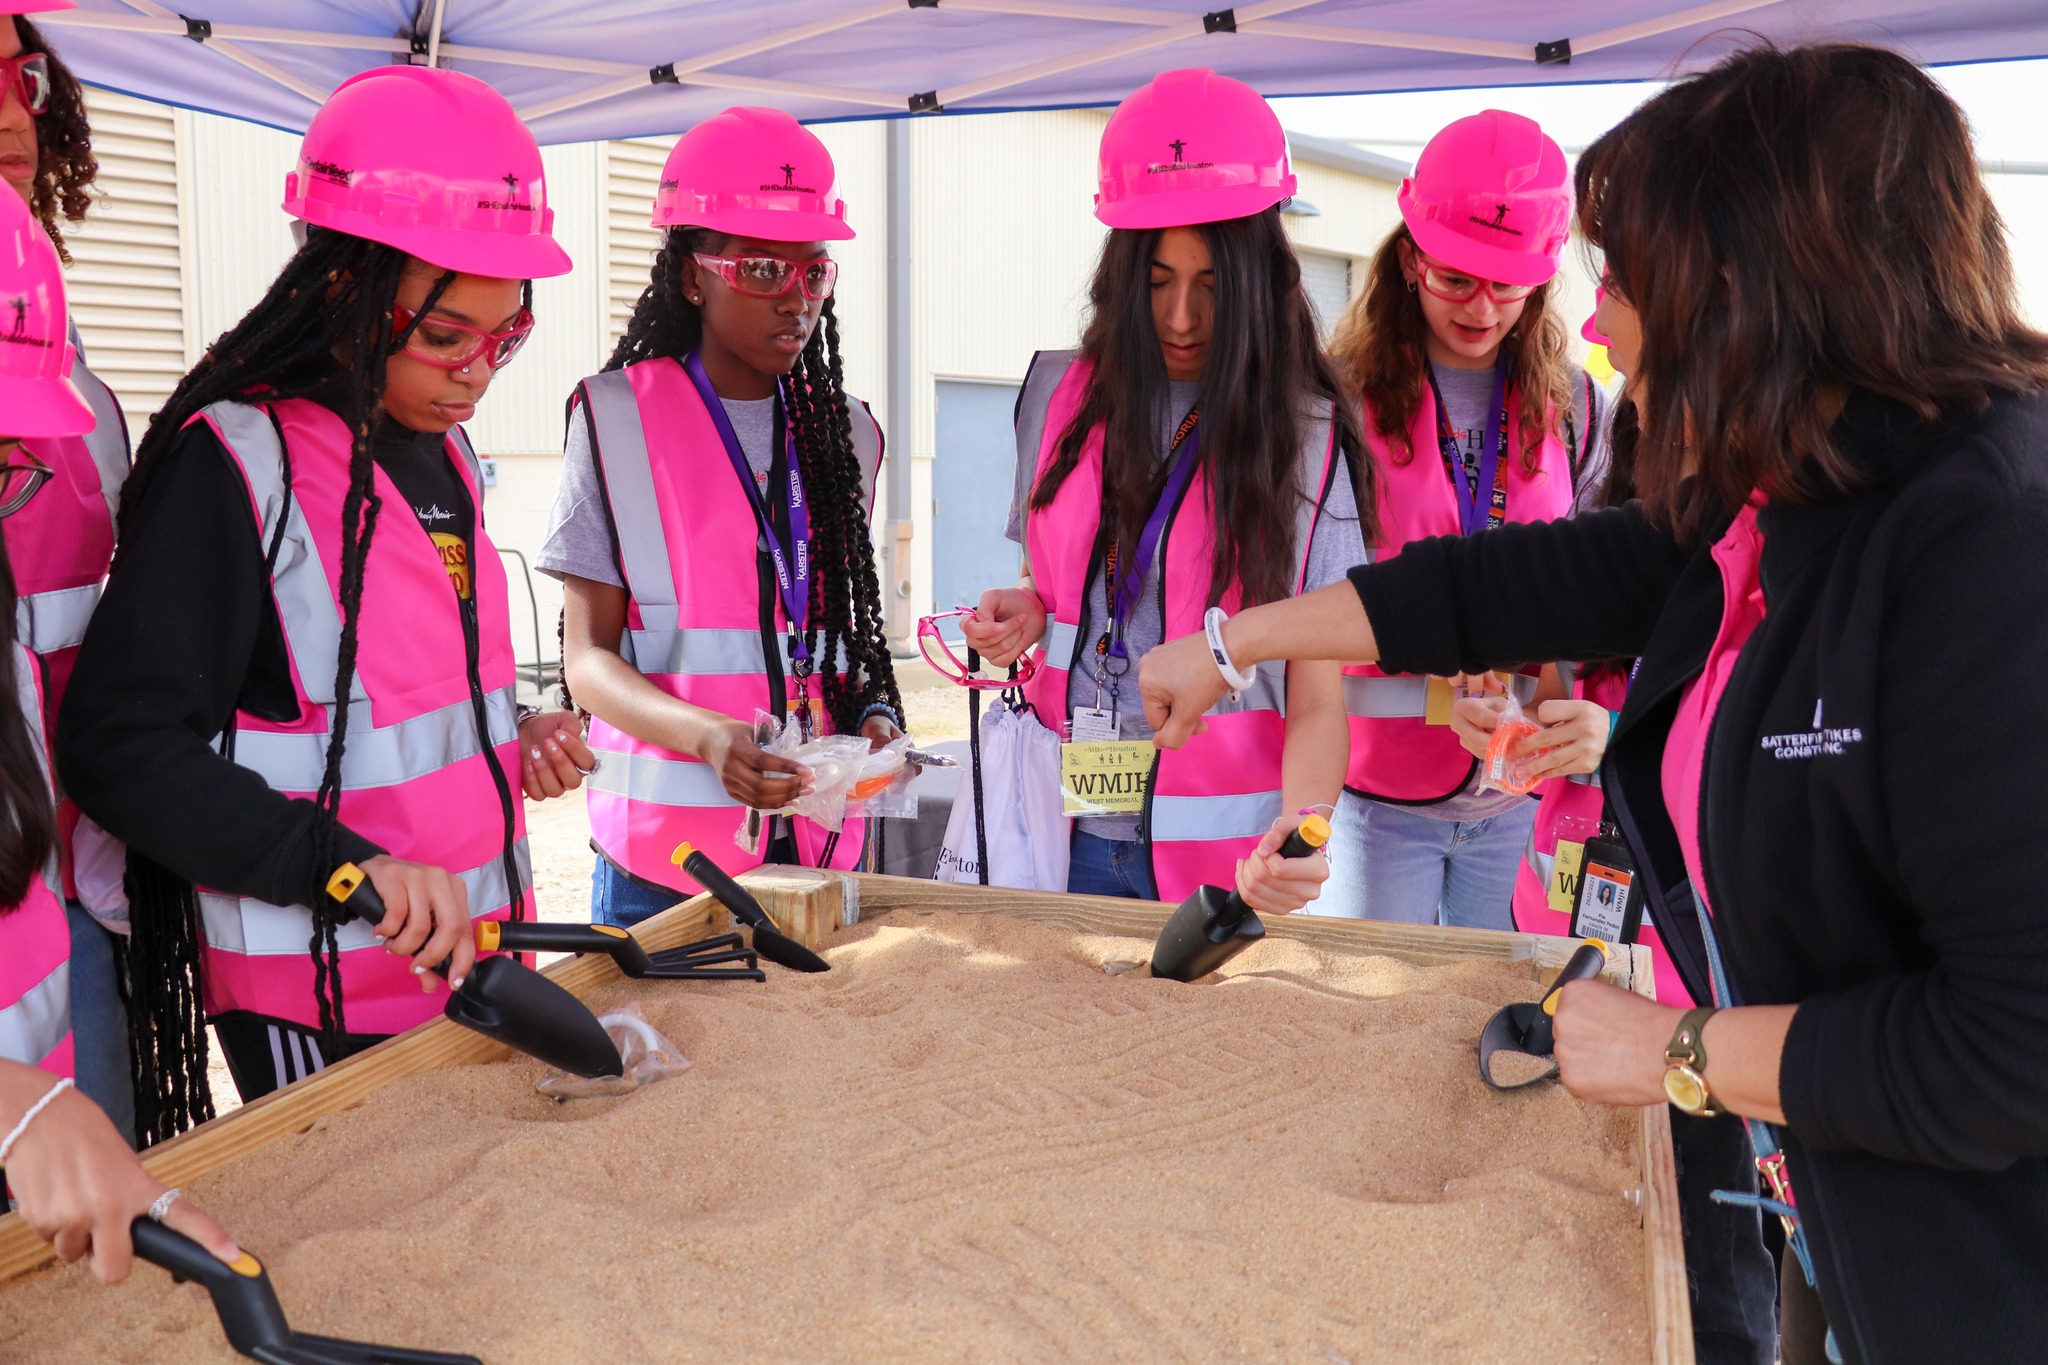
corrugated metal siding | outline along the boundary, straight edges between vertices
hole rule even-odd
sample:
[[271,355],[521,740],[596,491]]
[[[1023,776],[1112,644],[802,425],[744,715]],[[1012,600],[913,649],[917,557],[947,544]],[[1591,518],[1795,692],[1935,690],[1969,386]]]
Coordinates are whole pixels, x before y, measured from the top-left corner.
[[75,261],[68,274],[70,305],[95,373],[117,393],[136,436],[188,368],[185,281],[179,188],[180,115],[169,107],[97,90],[88,90],[88,107],[99,171],[96,187],[101,197],[82,226],[66,229],[66,243]]
[[602,180],[603,246],[602,276],[605,300],[605,341],[608,351],[622,335],[635,305],[649,283],[652,261],[661,243],[661,232],[650,225],[649,219],[662,168],[675,137],[611,141],[603,145],[600,162]]

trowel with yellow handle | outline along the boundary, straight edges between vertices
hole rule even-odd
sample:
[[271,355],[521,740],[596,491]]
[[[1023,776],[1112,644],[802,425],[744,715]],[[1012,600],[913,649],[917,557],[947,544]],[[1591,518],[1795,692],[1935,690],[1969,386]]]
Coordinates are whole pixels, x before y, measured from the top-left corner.
[[[1538,1003],[1520,1002],[1503,1007],[1485,1025],[1479,1043],[1479,1065],[1482,1081],[1495,1090],[1514,1090],[1555,1077],[1553,1021],[1562,988],[1570,982],[1595,978],[1607,965],[1609,949],[1600,939],[1588,938],[1572,954],[1549,990]],[[1535,1058],[1549,1061],[1549,1066],[1531,1066],[1528,1061],[1513,1058]],[[1505,1054],[1510,1060],[1495,1062]]]
[[[1203,884],[1177,908],[1156,940],[1151,961],[1153,976],[1189,983],[1217,970],[1249,946],[1265,937],[1265,925],[1239,892]],[[1277,852],[1283,858],[1307,857],[1326,844],[1330,836],[1329,823],[1318,813],[1306,814]]]
[[484,1365],[477,1356],[386,1347],[297,1332],[290,1327],[263,1265],[246,1251],[234,1262],[223,1262],[196,1241],[146,1217],[138,1217],[130,1228],[136,1255],[169,1271],[177,1280],[198,1282],[209,1292],[228,1342],[239,1354],[272,1365]]
[[611,925],[485,921],[475,923],[476,945],[480,951],[547,951],[607,954],[627,978],[639,979],[719,981],[736,980],[766,981],[765,974],[757,967],[757,951],[744,947],[741,935],[734,933],[708,938],[671,949],[651,953],[628,931]]
[[[624,1069],[617,1047],[585,1004],[566,989],[510,956],[477,959],[468,977],[450,993],[443,1014],[452,1021],[571,1074],[586,1077],[620,1077]],[[353,862],[340,866],[327,883],[328,894],[348,912],[373,925],[383,920],[388,910],[367,874]],[[434,970],[445,977],[450,963],[444,960]]]

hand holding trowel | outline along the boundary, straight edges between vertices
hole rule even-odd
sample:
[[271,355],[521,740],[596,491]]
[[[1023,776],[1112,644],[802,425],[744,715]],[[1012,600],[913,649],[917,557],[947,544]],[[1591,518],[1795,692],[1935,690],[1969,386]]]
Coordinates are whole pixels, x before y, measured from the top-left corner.
[[1589,938],[1571,955],[1552,986],[1538,1003],[1520,1002],[1503,1007],[1486,1024],[1479,1043],[1480,1078],[1490,1087],[1499,1090],[1517,1089],[1553,1078],[1558,1069],[1553,1059],[1547,1067],[1533,1067],[1526,1061],[1504,1060],[1497,1074],[1495,1057],[1552,1059],[1554,1044],[1554,1017],[1561,989],[1570,982],[1597,977],[1607,964],[1608,948],[1601,940]]
[[[567,990],[510,956],[479,959],[461,986],[451,992],[443,1013],[455,1022],[576,1076],[621,1076],[624,1068],[616,1046],[586,1006]],[[388,909],[366,873],[352,861],[339,867],[327,883],[328,894],[348,912],[373,925],[383,921]],[[449,965],[446,960],[434,969],[445,977]]]
[[[1176,909],[1156,941],[1151,963],[1154,976],[1189,982],[1216,970],[1265,935],[1265,926],[1240,893],[1203,884]],[[1327,820],[1319,814],[1308,814],[1282,845],[1278,854],[1284,858],[1307,857],[1327,843],[1331,833]]]

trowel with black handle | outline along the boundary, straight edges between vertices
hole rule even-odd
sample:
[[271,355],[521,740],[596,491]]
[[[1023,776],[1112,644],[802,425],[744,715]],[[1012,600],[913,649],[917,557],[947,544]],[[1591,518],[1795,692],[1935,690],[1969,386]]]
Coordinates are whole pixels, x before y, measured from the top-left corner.
[[[617,1047],[588,1008],[569,991],[511,956],[479,958],[461,986],[451,991],[443,1012],[448,1019],[559,1069],[583,1077],[618,1077],[624,1069]],[[388,908],[364,871],[351,861],[339,867],[327,883],[328,894],[348,912],[373,925],[383,921]],[[450,962],[445,960],[433,969],[446,978]]]
[[[1238,954],[1265,936],[1265,925],[1238,892],[1203,884],[1175,910],[1156,941],[1151,961],[1153,976],[1189,983],[1220,968]],[[1330,830],[1327,820],[1317,813],[1305,816],[1278,851],[1281,858],[1307,857],[1328,842]]]
[[168,1270],[177,1280],[198,1282],[208,1291],[228,1342],[239,1354],[272,1365],[484,1365],[477,1356],[386,1347],[297,1332],[290,1327],[263,1265],[245,1250],[235,1262],[223,1262],[196,1241],[146,1217],[138,1217],[130,1228],[136,1256]]
[[1515,1079],[1496,1078],[1494,1061],[1502,1052],[1551,1059],[1554,1047],[1554,1017],[1562,987],[1572,982],[1597,977],[1607,964],[1609,949],[1602,940],[1587,938],[1567,961],[1548,992],[1537,1002],[1516,1002],[1497,1011],[1483,1029],[1479,1045],[1479,1065],[1482,1081],[1495,1090],[1514,1090],[1549,1080],[1558,1074],[1555,1062],[1528,1075],[1521,1075],[1527,1063],[1514,1065]]
[[760,956],[795,971],[812,973],[829,971],[831,967],[822,957],[782,933],[752,895],[693,845],[683,842],[672,852],[671,859],[717,899],[734,917],[751,928],[753,946]]

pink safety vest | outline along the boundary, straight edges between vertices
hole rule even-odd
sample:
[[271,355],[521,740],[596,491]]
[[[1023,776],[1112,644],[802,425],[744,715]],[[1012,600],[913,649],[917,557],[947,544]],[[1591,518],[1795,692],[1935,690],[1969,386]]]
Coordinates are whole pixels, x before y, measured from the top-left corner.
[[[766,594],[772,629],[765,627],[759,564],[759,524],[703,401],[679,360],[659,357],[585,379],[571,402],[585,414],[615,529],[630,602],[619,653],[668,695],[751,724],[757,712],[784,713],[787,700],[772,687],[767,660],[774,653],[785,688],[790,677],[787,616],[776,593]],[[638,739],[593,715],[589,742],[602,767],[586,785],[593,837],[609,858],[639,878],[671,887],[681,878],[670,859],[678,843],[691,842],[732,872],[760,865],[761,856],[744,854],[734,842],[746,809],[725,790],[716,771],[695,757]],[[849,399],[852,440],[862,468],[879,467],[882,435],[864,404]],[[864,821],[848,819],[832,847],[831,866],[847,870],[857,865],[864,842]],[[792,821],[802,862],[817,866],[831,840],[831,832],[805,819]]]
[[[446,445],[478,511],[471,562],[478,664],[468,665],[464,615],[438,551],[382,468],[374,476],[384,510],[371,548],[360,612],[357,663],[341,777],[340,821],[398,858],[442,866],[464,881],[473,919],[526,918],[531,871],[523,821],[513,659],[504,572],[484,528],[477,459],[457,427]],[[213,427],[247,486],[262,545],[269,547],[282,517],[283,538],[271,581],[300,709],[299,719],[283,724],[238,712],[222,752],[283,794],[311,798],[324,770],[341,626],[339,587],[341,511],[348,483],[349,437],[341,418],[309,399],[266,404],[216,403],[194,418]],[[313,1027],[318,1025],[308,911],[202,888],[204,998],[209,1016],[241,1010]],[[386,952],[363,922],[351,921],[339,928],[346,1025],[351,1034],[400,1032],[439,1014],[441,998],[421,992],[407,962]],[[501,776],[512,794],[513,829],[507,835],[499,790]],[[478,742],[477,709],[486,717],[490,748]],[[289,494],[282,464],[290,453]]]
[[[1448,726],[1424,725],[1426,678],[1386,674],[1373,664],[1346,666],[1345,693],[1352,737],[1347,787],[1360,795],[1407,804],[1432,804],[1456,794],[1472,772],[1475,761]],[[1369,411],[1364,414],[1365,438],[1377,462],[1380,538],[1372,558],[1390,559],[1411,541],[1461,533],[1454,486],[1441,461],[1434,395],[1426,385],[1411,433],[1412,456],[1405,461],[1375,428]],[[1506,520],[1530,522],[1566,517],[1572,509],[1573,493],[1568,451],[1553,429],[1545,435],[1535,475],[1524,471],[1520,444],[1521,398],[1511,392],[1508,411],[1509,441]]]
[[[0,908],[0,1058],[37,1066],[62,1077],[74,1074],[68,966],[69,934],[54,850],[39,876],[31,882],[26,898],[14,908]],[[20,708],[41,762],[44,790],[49,790],[49,754],[42,722],[43,701],[36,659],[25,647],[15,646],[16,696],[10,700]]]
[[[40,658],[45,680],[45,733],[54,736],[56,715],[113,555],[117,501],[131,462],[125,420],[111,391],[80,364],[72,378],[93,409],[97,425],[86,436],[25,439],[24,452],[52,469],[53,476],[20,511],[7,519],[7,555],[17,583],[16,634],[20,643]],[[79,814],[68,800],[60,800],[58,811],[62,876],[66,895],[76,895],[69,845]]]
[[[1202,884],[1232,886],[1237,861],[1248,855],[1282,811],[1282,763],[1285,735],[1285,668],[1273,664],[1260,670],[1257,683],[1233,703],[1227,696],[1207,713],[1207,729],[1178,751],[1159,750],[1142,824],[1159,897],[1179,902]],[[1041,720],[1067,737],[1069,674],[1081,659],[1080,620],[1097,566],[1104,446],[1100,429],[1090,434],[1078,460],[1049,507],[1026,510],[1026,548],[1034,583],[1048,615],[1043,665],[1024,691]],[[1167,525],[1160,554],[1166,639],[1201,632],[1208,601],[1214,532],[1206,471],[1199,467]],[[1071,352],[1044,352],[1035,357],[1018,405],[1018,457],[1035,461],[1034,485],[1055,460],[1059,442],[1082,404],[1092,366]],[[1324,499],[1343,466],[1327,411],[1304,426],[1296,534],[1298,561],[1294,591],[1305,583],[1310,543]],[[1232,583],[1218,605],[1231,612],[1242,602],[1239,587]]]
[[[1602,813],[1604,800],[1599,773],[1547,781],[1538,788],[1539,805],[1514,894],[1513,911],[1516,927],[1524,932],[1563,936],[1569,933],[1570,915],[1553,910],[1548,903],[1560,825],[1569,816],[1581,816],[1597,825]],[[1685,1006],[1692,1003],[1646,910],[1637,941],[1653,950],[1657,997],[1661,1003]],[[1604,669],[1590,685],[1571,664],[1558,665],[1570,681],[1572,698],[1593,701],[1609,710],[1619,711],[1628,692],[1626,677]]]

